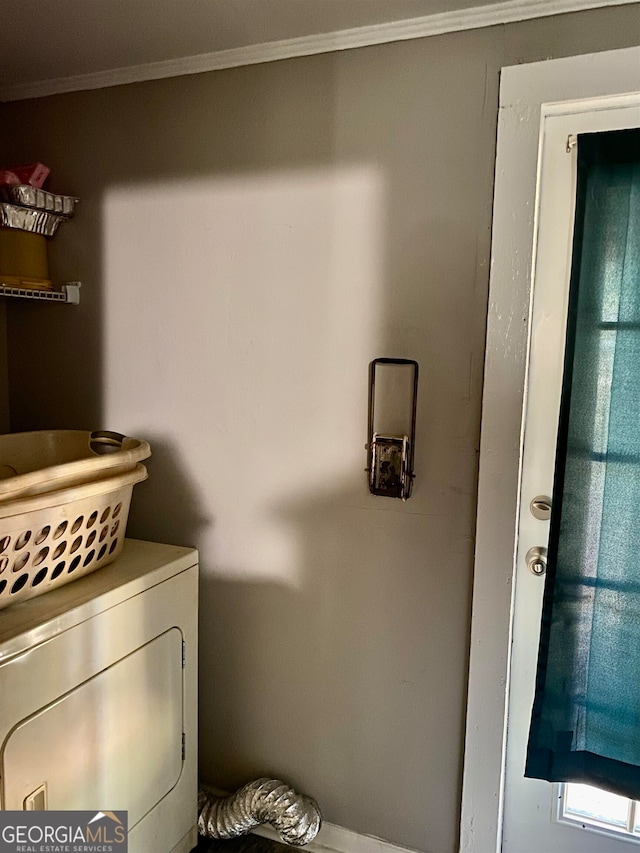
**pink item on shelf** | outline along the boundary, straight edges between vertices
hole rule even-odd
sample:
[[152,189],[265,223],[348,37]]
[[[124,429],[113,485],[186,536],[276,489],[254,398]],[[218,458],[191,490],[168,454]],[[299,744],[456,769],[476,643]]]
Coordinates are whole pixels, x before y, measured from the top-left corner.
[[29,185],[38,189],[42,187],[50,172],[48,167],[40,163],[36,163],[22,166],[9,167],[9,171],[15,174],[19,180],[19,184]]

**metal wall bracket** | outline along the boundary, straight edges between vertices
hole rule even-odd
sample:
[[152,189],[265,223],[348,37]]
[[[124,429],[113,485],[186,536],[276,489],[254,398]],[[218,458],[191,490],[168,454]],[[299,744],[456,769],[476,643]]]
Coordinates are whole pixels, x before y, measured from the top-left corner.
[[[414,478],[414,459],[418,379],[418,363],[412,360],[402,359],[378,358],[370,362],[369,371],[368,443],[364,446],[368,450],[367,471],[369,475],[369,489],[372,494],[406,500],[410,497]],[[409,434],[394,435],[378,433],[375,429],[376,381],[376,370],[379,365],[411,366],[413,370],[413,379],[410,421],[407,425]]]

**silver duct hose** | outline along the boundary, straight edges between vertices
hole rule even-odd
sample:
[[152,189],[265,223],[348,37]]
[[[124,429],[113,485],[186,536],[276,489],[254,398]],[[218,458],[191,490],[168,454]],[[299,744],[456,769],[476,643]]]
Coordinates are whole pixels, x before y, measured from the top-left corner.
[[218,796],[203,789],[199,790],[198,811],[198,830],[201,835],[216,839],[227,839],[247,833],[253,828],[264,823],[270,823],[285,842],[292,845],[301,846],[313,840],[320,829],[321,817],[318,805],[312,798],[299,794],[280,780],[261,778],[247,784],[230,796]]

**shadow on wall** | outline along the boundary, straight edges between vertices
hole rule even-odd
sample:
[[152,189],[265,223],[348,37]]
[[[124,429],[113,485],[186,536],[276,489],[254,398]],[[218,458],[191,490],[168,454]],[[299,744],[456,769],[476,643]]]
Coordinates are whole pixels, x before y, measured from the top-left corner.
[[[457,754],[452,752],[463,686],[451,675],[458,659],[447,640],[448,632],[466,620],[464,586],[457,582],[458,595],[451,599],[451,563],[465,564],[472,554],[471,538],[462,536],[452,510],[459,501],[453,494],[440,495],[441,507],[436,513],[386,498],[367,498],[365,473],[356,470],[340,490],[303,497],[272,508],[273,520],[285,524],[297,546],[298,585],[226,578],[207,572],[201,579],[201,622],[200,675],[200,756],[202,777],[229,791],[260,775],[275,775],[317,798],[328,820],[359,832],[397,839],[420,838],[416,827],[407,831],[407,816],[423,813],[425,804],[443,816],[437,828],[429,828],[430,849],[445,850],[456,833],[457,815],[450,805],[457,798]],[[471,518],[473,499],[470,495],[466,504]]]
[[150,430],[141,431],[152,447],[152,456],[144,462],[149,472],[149,479],[134,488],[127,530],[127,536],[151,541],[197,548],[202,535],[215,525],[214,518],[206,513],[205,505],[201,496],[185,474],[180,447],[174,442]]

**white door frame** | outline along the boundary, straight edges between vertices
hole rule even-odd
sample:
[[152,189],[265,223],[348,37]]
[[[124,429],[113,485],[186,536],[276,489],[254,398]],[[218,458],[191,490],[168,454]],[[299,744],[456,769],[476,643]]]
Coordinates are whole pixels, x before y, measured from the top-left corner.
[[482,418],[470,662],[462,803],[460,850],[464,853],[493,853],[501,848],[503,791],[513,598],[513,585],[525,377],[531,297],[531,276],[536,228],[538,160],[545,115],[584,109],[612,104],[612,98],[640,91],[640,47],[504,68],[501,76],[491,268]]

